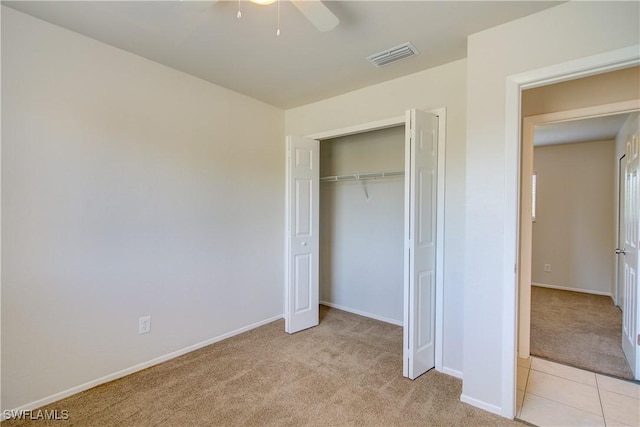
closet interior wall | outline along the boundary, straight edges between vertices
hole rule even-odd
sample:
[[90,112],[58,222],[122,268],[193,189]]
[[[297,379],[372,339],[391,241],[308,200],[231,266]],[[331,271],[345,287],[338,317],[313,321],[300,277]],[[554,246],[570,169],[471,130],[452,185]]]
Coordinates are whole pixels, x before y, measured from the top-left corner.
[[403,320],[403,288],[404,172],[405,164],[404,155],[405,127],[401,126],[326,140],[320,143],[320,177],[387,172],[402,172],[401,175],[372,179],[353,179],[333,182],[321,180],[320,189],[320,303],[401,325]]

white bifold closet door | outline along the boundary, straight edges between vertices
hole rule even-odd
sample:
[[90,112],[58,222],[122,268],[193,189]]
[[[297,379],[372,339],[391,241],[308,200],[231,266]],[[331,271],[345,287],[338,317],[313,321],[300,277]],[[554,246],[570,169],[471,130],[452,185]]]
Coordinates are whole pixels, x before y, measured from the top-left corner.
[[[405,245],[403,375],[413,379],[435,366],[436,236],[438,173],[437,132],[439,119],[436,115],[416,110],[411,110],[406,113],[405,160]],[[298,137],[287,137],[287,148],[285,294],[285,329],[289,334],[318,325],[319,321],[319,149],[319,141]]]
[[438,116],[417,110],[407,111],[405,146],[406,171],[405,180],[405,262],[406,269],[404,291],[404,343],[403,376],[414,379],[435,366],[435,327],[436,275],[436,234],[438,176],[437,169],[438,162],[437,143]]
[[286,203],[286,271],[287,285],[285,291],[285,329],[287,333],[294,333],[318,325],[319,321],[319,141],[298,137],[287,137],[287,144]]

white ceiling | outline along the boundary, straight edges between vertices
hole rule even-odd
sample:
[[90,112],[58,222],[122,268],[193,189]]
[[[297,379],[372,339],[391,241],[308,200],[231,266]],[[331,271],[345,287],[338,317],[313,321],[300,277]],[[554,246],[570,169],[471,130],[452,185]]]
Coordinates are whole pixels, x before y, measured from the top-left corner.
[[590,118],[535,126],[534,131],[534,146],[554,145],[571,143],[597,141],[610,140],[614,139],[629,116],[629,113]]
[[[2,1],[5,5],[141,56],[285,109],[305,104],[460,59],[466,57],[466,37],[471,34],[554,6],[562,2],[535,1],[325,1],[326,6],[341,20],[338,27],[327,33],[318,32],[287,0],[281,0],[281,35],[276,37],[277,3],[262,7],[242,0],[242,19],[236,19],[238,1],[200,2],[170,1]],[[382,68],[376,68],[366,60],[367,56],[408,41],[412,42],[421,54]]]

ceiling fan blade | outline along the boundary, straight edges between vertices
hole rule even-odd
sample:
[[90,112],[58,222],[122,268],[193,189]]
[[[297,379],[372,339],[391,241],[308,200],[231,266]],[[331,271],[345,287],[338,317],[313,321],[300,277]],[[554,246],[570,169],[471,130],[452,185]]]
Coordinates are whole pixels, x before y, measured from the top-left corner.
[[319,0],[291,0],[292,3],[319,31],[324,32],[334,29],[339,23],[339,19]]

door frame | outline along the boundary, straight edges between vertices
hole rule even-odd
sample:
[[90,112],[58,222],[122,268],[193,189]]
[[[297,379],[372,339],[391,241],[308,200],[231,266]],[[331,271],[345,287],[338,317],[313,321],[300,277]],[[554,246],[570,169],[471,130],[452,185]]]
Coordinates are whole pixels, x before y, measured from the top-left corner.
[[516,403],[516,376],[518,341],[518,279],[519,271],[518,260],[519,248],[521,165],[521,94],[522,90],[629,67],[640,64],[640,44],[583,58],[508,76],[505,82],[505,137],[504,204],[505,232],[503,242],[504,261],[502,275],[504,286],[502,298],[502,334],[504,342],[502,349],[502,374],[501,389],[503,390],[501,403],[502,415],[508,418],[514,418]]
[[[519,290],[518,343],[518,357],[528,358],[530,354],[531,293],[532,231],[532,224],[530,219],[531,205],[531,187],[528,181],[522,178],[530,176],[533,172],[534,148],[533,142],[535,126],[556,123],[635,112],[640,110],[640,99],[626,101],[583,108],[523,117],[522,131],[521,187],[520,191],[521,207],[520,215],[519,258]],[[618,207],[616,204],[616,217],[612,219],[617,222]],[[612,252],[612,259],[616,259]]]
[[[436,239],[436,281],[435,316],[435,370],[443,371],[443,314],[444,300],[443,294],[444,288],[444,233],[445,219],[444,215],[445,209],[445,170],[446,126],[446,107],[434,109],[427,109],[421,110],[438,116],[438,158],[437,187],[438,191],[437,200]],[[321,141],[335,138],[394,127],[407,125],[406,116],[404,115],[355,125],[303,136],[307,138]],[[405,164],[405,174],[408,172]]]

